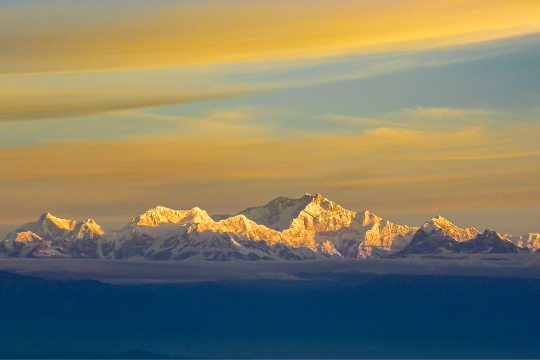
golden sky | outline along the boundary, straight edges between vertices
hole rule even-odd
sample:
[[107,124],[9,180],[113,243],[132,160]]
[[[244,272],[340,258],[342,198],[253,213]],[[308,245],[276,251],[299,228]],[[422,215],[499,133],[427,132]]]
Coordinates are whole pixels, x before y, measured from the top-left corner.
[[4,50],[0,65],[3,73],[18,72],[51,71],[168,66],[212,62],[259,60],[263,59],[330,56],[347,53],[440,47],[488,40],[537,32],[540,28],[540,2],[533,0],[383,0],[375,1],[269,0],[265,1],[168,1],[135,2],[131,5],[61,1],[55,6],[29,2],[3,9],[0,13],[0,47]]
[[[320,0],[228,1],[101,1],[34,0],[0,4],[0,210],[0,226],[30,219],[46,209],[67,217],[95,216],[114,223],[156,204],[184,208],[198,205],[215,211],[236,211],[280,195],[299,196],[306,192],[320,192],[354,210],[370,209],[418,224],[424,216],[446,211],[475,217],[487,226],[512,223],[503,208],[514,208],[540,215],[538,102],[540,89],[536,79],[540,25],[540,0],[400,0],[324,1]],[[536,223],[528,220],[515,228],[532,232]]]

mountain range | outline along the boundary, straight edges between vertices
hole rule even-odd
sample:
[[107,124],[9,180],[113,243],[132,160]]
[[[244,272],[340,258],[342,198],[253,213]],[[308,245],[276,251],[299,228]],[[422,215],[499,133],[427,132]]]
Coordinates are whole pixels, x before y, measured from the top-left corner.
[[534,252],[540,247],[540,234],[534,233],[523,236],[514,236],[487,230],[482,233],[474,228],[460,228],[441,216],[434,217],[419,227],[395,224],[368,211],[358,212],[348,210],[318,194],[307,194],[298,199],[279,197],[262,206],[248,208],[236,214],[212,216],[198,207],[186,210],[175,210],[160,206],[148,210],[132,219],[121,230],[106,232],[92,219],[81,221],[61,219],[49,213],[42,214],[37,221],[25,224],[11,232],[0,242],[0,257],[55,257],[125,259],[177,260],[191,259],[224,261],[235,260],[304,260],[330,258],[358,258],[404,256],[417,254],[458,253],[503,253]]

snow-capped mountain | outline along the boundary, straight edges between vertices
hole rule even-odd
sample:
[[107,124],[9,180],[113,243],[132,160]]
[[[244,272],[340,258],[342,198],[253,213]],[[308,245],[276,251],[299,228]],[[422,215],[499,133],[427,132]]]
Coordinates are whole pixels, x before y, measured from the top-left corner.
[[521,247],[526,247],[530,249],[535,251],[540,248],[540,233],[530,233],[526,236],[526,240],[523,240],[522,237],[518,237],[515,244]]
[[56,217],[49,213],[43,213],[37,221],[28,223],[9,233],[6,237],[0,244],[0,252],[10,256],[53,257],[71,256],[92,258],[97,257],[97,247],[98,239],[105,234],[102,229],[91,219],[80,221],[69,220]]
[[[457,231],[448,231],[449,229],[456,230],[454,225],[452,226],[437,227],[427,226],[422,226],[416,233],[411,241],[404,249],[397,253],[398,256],[405,256],[411,254],[429,254],[452,253],[465,253],[469,254],[490,253],[517,253],[521,251],[515,244],[508,240],[502,238],[495,231],[487,230],[482,233],[477,234],[474,238],[465,240],[459,239],[452,237],[466,234],[458,228]],[[445,220],[444,224],[449,225]]]
[[291,246],[298,246],[303,245],[315,251],[323,249],[328,253],[339,255],[348,258],[355,258],[368,256],[373,253],[373,249],[385,251],[402,248],[412,237],[417,228],[413,227],[394,224],[375,215],[369,211],[359,212],[347,210],[319,194],[307,194],[298,199],[279,197],[262,206],[249,208],[239,213],[260,224],[264,224],[270,228],[281,231],[286,245]]
[[169,209],[161,206],[149,210],[135,218],[123,229],[104,238],[103,245],[103,253],[105,257],[118,259],[138,257],[143,258],[167,260],[194,259],[227,260],[241,259],[243,260],[312,259],[323,256],[303,246],[289,247],[284,243],[282,234],[277,231],[256,223],[242,215],[238,215],[217,221],[213,220],[205,211],[197,208],[182,211]]
[[398,255],[419,254],[434,254],[439,253],[454,252],[459,242],[442,229],[436,228],[425,228],[422,226],[414,235],[410,242],[402,250],[397,253]]
[[468,253],[519,253],[519,248],[515,244],[508,240],[502,239],[496,231],[486,230],[483,233],[478,235],[473,239],[460,243],[458,247],[459,252]]
[[0,245],[0,252],[3,256],[96,258],[119,259],[134,258],[160,260],[201,259],[218,260],[301,260],[323,258],[363,258],[397,253],[402,255],[421,253],[458,252],[512,252],[519,247],[528,247],[534,249],[540,247],[540,234],[518,237],[488,232],[481,233],[474,228],[461,228],[441,216],[434,217],[419,227],[395,224],[368,211],[357,212],[348,210],[318,194],[306,194],[298,199],[279,197],[262,206],[248,208],[234,215],[210,216],[206,211],[196,207],[185,210],[175,210],[160,206],[148,210],[133,218],[122,229],[105,234],[99,225],[90,219],[83,221],[67,220],[45,213],[36,221],[25,224],[7,235]]
[[529,233],[525,235],[498,234],[502,238],[511,241],[516,245],[521,248],[527,248],[534,252],[540,250],[540,233]]
[[457,226],[447,219],[439,215],[424,223],[420,228],[427,233],[431,233],[435,231],[440,231],[445,235],[449,236],[458,241],[466,241],[471,239],[475,237],[481,233],[476,228],[467,228],[463,229]]
[[[307,210],[308,206],[314,203],[322,203],[324,199],[319,195],[307,194],[298,199],[293,199],[285,197],[279,197],[262,206],[248,208],[238,213],[237,215],[243,215],[259,224],[263,225],[274,230],[283,231],[291,227],[292,222],[300,216],[302,212]],[[335,204],[327,201],[325,205],[329,205],[335,208]],[[340,208],[339,210],[344,210]]]
[[139,227],[155,227],[164,224],[172,224],[181,225],[208,222],[213,221],[207,213],[207,212],[197,207],[187,210],[174,210],[162,206],[158,206],[148,210],[142,214],[132,219],[127,226],[128,228]]

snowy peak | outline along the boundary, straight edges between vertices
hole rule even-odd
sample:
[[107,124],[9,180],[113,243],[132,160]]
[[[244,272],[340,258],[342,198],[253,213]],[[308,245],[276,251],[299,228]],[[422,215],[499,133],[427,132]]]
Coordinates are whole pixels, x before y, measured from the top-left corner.
[[102,229],[95,221],[91,219],[87,219],[78,223],[77,224],[72,232],[68,236],[68,238],[73,239],[96,239],[104,235],[104,231]]
[[[378,223],[383,219],[379,217],[371,212],[366,210],[361,214],[363,215],[362,222],[362,226],[368,226],[373,224]],[[357,218],[359,214],[357,214]]]
[[530,233],[526,236],[526,240],[524,246],[528,247],[530,249],[535,250],[539,248],[540,248],[540,233]]
[[312,195],[307,193],[302,199],[308,200],[307,204],[292,221],[290,227],[291,232],[297,230],[320,232],[333,232],[349,226],[356,215],[356,212],[347,210],[335,203],[325,198],[319,194]]
[[399,254],[403,255],[414,254],[458,253],[477,254],[487,253],[491,254],[498,253],[517,253],[521,250],[510,241],[501,238],[497,232],[486,229],[483,233],[477,235],[472,239],[459,242],[449,235],[441,231],[435,231],[427,232],[422,229],[419,229],[409,244]]
[[173,224],[182,225],[209,222],[214,222],[207,213],[207,212],[197,207],[186,210],[175,210],[161,206],[156,207],[148,210],[142,214],[132,219],[128,225],[128,227],[135,226],[155,227],[164,224]]
[[13,239],[16,238],[18,233],[26,233],[31,232],[35,234],[33,238],[37,239],[38,237],[47,240],[51,240],[65,236],[74,230],[78,223],[74,220],[70,220],[57,217],[48,212],[44,212],[35,222],[30,222],[23,225],[7,236]]
[[[0,252],[7,254],[9,256],[56,257],[61,256],[69,256],[74,250],[78,253],[80,257],[95,257],[95,251],[97,247],[96,240],[103,236],[104,233],[100,226],[91,219],[80,221],[71,220],[60,218],[46,212],[41,215],[37,221],[27,223],[8,234],[4,240],[0,243]],[[88,247],[87,241],[91,243]]]
[[451,236],[440,229],[431,229],[425,230],[422,226],[414,235],[411,241],[406,245],[404,249],[397,253],[398,255],[419,254],[434,254],[439,253],[454,252],[459,243]]
[[233,234],[241,238],[249,240],[262,241],[268,244],[273,245],[277,243],[282,242],[283,238],[281,233],[277,231],[256,223],[243,215],[237,215],[220,221],[212,223],[199,224],[197,227],[197,231],[211,230],[209,231]]
[[36,225],[35,230],[39,231],[40,228],[44,231],[50,230],[53,231],[62,231],[60,230],[68,231],[72,231],[75,227],[77,222],[74,220],[70,220],[57,217],[48,212],[43,213],[35,224]]
[[438,230],[452,228],[458,227],[450,221],[444,217],[440,215],[437,215],[422,225],[422,229],[427,232],[430,232],[434,230]]
[[517,253],[520,251],[518,247],[510,241],[501,238],[496,231],[486,230],[482,234],[478,234],[474,239],[459,243],[458,248],[459,252],[468,253]]
[[519,247],[523,248],[527,248],[532,251],[537,251],[540,247],[540,233],[529,233],[525,235],[498,234],[501,238],[506,240],[511,241]]
[[[256,207],[252,207],[238,213],[238,215],[244,215],[251,220],[274,230],[283,231],[295,226],[295,221],[298,223],[299,218],[305,218],[306,213],[314,214],[324,212],[328,213],[335,212],[349,212],[340,206],[324,197],[320,194],[307,194],[297,199],[283,197],[279,197],[262,206]],[[354,212],[349,213],[354,214]]]
[[449,236],[458,241],[465,241],[473,238],[481,233],[477,229],[473,228],[467,228],[463,229],[457,226],[447,219],[442,216],[438,215],[422,225],[421,228],[425,233],[440,232],[445,235]]
[[[303,246],[315,251],[321,252],[331,255],[340,255],[346,257],[357,257],[361,247],[378,247],[388,249],[396,247],[400,249],[404,247],[417,228],[397,225],[383,219],[368,211],[358,213],[348,210],[329,200],[320,194],[308,194],[296,199],[279,197],[262,206],[248,208],[238,214],[245,216],[259,225],[277,231],[281,243],[291,247]],[[268,233],[272,239],[278,238],[274,233]]]
[[329,211],[341,211],[345,210],[344,208],[334,202],[329,200],[320,194],[315,194],[313,195],[308,193],[302,197],[307,203],[305,209],[310,208],[308,207],[315,208],[319,208]]
[[[94,238],[104,235],[104,233],[100,226],[92,219],[88,219],[83,221],[79,221],[60,218],[46,212],[41,215],[37,221],[28,223],[15,230],[14,234],[26,234],[31,233],[35,234],[34,238],[38,237],[47,240],[55,240],[67,238],[74,238],[81,239],[87,236]],[[22,238],[29,235],[21,235]]]
[[325,202],[331,202],[319,193],[314,194],[306,193],[302,198],[308,199],[310,203],[314,203],[321,204]]
[[480,234],[478,230],[471,228],[461,229],[443,216],[438,215],[425,223],[417,230],[409,243],[398,254],[404,255],[409,254],[430,254],[450,252],[458,252],[462,249],[457,245],[467,242]]
[[247,218],[246,216],[242,215],[236,215],[220,221],[215,224],[217,224],[226,228],[235,229],[249,229],[255,227],[262,226]]

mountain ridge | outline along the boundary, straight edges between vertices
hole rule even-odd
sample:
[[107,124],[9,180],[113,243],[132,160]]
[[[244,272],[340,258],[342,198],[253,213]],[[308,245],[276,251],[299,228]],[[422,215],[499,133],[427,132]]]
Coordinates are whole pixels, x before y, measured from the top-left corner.
[[[92,219],[81,221],[59,218],[47,212],[42,214],[37,221],[24,224],[8,234],[0,244],[0,255],[11,257],[65,257],[118,259],[135,258],[161,260],[203,259],[208,260],[301,260],[336,257],[349,258],[365,258],[396,253],[405,254],[446,251],[453,251],[459,247],[454,243],[466,243],[483,236],[494,246],[497,241],[506,241],[518,248],[528,248],[533,251],[540,246],[540,234],[530,233],[526,237],[501,234],[482,233],[475,228],[461,228],[439,214],[418,227],[393,223],[367,210],[358,212],[346,209],[321,195],[308,193],[299,198],[278,197],[263,205],[251,207],[232,215],[211,216],[204,210],[198,207],[184,210],[176,210],[161,206],[156,206],[134,217],[121,229],[107,233]],[[476,240],[479,244],[470,248],[480,249],[482,240]],[[515,249],[501,245],[510,252]]]

